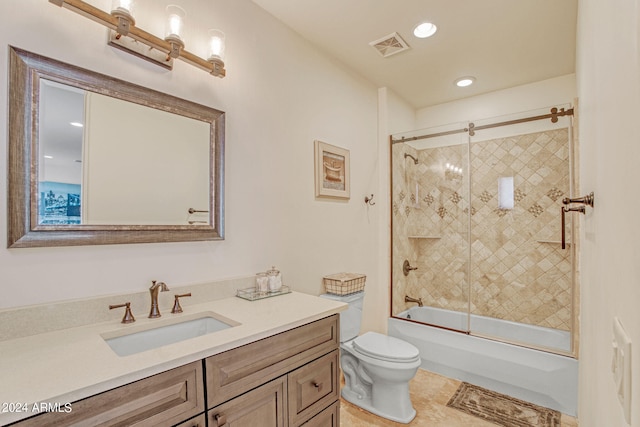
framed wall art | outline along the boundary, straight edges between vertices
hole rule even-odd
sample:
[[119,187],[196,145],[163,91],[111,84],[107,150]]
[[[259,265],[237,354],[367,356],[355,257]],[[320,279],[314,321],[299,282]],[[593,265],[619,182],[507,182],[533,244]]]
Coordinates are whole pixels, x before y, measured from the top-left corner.
[[338,147],[317,140],[314,141],[315,153],[315,197],[324,197],[350,199],[350,156],[348,150]]

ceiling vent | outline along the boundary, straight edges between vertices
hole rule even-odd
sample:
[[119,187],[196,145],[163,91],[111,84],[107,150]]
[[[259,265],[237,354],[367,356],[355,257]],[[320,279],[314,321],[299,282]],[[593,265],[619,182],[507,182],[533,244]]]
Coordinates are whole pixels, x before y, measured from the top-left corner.
[[381,56],[386,57],[393,55],[406,50],[410,49],[409,45],[406,43],[398,33],[395,32],[378,40],[368,43],[373,47],[379,52]]

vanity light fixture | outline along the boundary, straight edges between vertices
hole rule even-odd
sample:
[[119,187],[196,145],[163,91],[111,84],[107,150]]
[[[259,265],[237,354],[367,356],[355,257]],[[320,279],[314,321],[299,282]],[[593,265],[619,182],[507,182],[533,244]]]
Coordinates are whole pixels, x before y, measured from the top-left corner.
[[223,78],[227,74],[224,65],[224,34],[216,29],[215,42],[210,30],[210,50],[208,59],[204,59],[184,49],[183,31],[185,11],[177,5],[168,5],[167,10],[167,23],[164,40],[136,26],[133,14],[134,0],[114,0],[110,14],[81,0],[49,0],[49,2],[68,9],[94,21],[110,29],[109,44],[127,52],[151,61],[168,69],[172,69],[173,58],[180,59],[217,77]]
[[435,24],[428,22],[423,22],[415,27],[413,33],[415,37],[420,38],[427,38],[432,36],[437,32],[437,27]]
[[469,76],[465,76],[467,77],[462,77],[456,80],[455,81],[456,86],[461,87],[466,87],[472,85],[475,81],[475,77]]
[[84,126],[82,123],[78,122],[70,122],[70,125],[76,127],[80,127],[80,128]]

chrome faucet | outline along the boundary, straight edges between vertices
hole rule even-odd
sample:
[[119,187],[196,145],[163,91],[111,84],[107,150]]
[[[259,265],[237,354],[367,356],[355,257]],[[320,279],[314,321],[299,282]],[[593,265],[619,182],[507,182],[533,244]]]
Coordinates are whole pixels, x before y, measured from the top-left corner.
[[168,286],[163,282],[156,282],[154,279],[150,288],[149,289],[151,297],[151,308],[150,313],[148,317],[153,318],[161,317],[161,314],[159,310],[158,303],[158,292],[160,291],[164,292],[169,290]]
[[423,303],[421,298],[415,298],[405,295],[405,302],[417,303],[419,307],[423,307]]

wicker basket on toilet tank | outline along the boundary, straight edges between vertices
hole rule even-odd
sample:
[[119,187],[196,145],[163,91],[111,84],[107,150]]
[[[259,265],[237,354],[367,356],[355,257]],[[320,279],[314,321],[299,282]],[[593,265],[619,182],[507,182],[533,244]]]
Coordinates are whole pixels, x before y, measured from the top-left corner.
[[338,295],[346,295],[358,292],[363,291],[365,286],[366,276],[367,275],[354,273],[339,273],[325,276],[324,276],[323,281],[327,293]]

